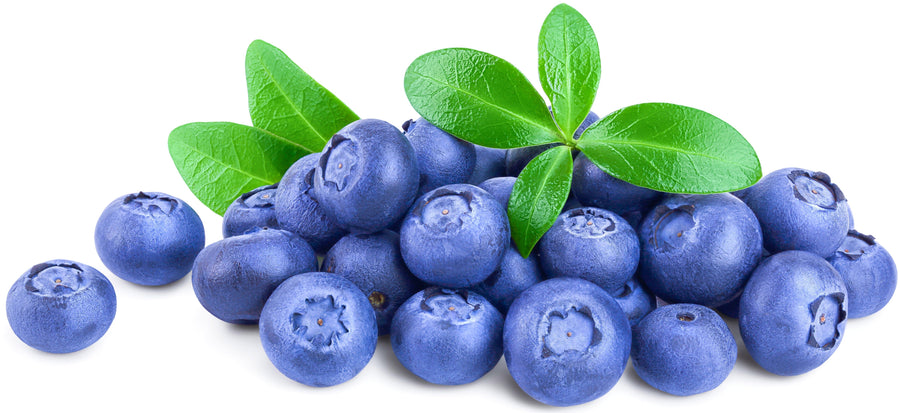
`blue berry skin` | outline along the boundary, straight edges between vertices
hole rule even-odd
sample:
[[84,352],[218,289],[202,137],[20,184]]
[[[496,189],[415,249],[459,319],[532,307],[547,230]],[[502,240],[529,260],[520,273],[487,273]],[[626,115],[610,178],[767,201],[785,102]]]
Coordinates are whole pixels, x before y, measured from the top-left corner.
[[658,308],[643,319],[633,330],[632,361],[636,373],[648,384],[661,391],[678,396],[688,396],[709,391],[719,386],[729,375],[737,359],[737,344],[728,327],[719,315],[709,308],[694,304],[673,304]]
[[[506,175],[511,176],[518,176],[529,162],[543,152],[560,144],[554,143],[528,147],[509,149],[507,153],[506,162]],[[584,130],[594,123],[600,120],[599,116],[595,113],[591,111],[586,118],[580,125],[575,132],[573,136],[575,140],[579,139]]]
[[318,263],[314,252],[307,242],[295,234],[284,230],[272,229],[260,229],[255,232],[223,239],[204,248],[197,257],[192,272],[192,283],[195,294],[204,308],[213,315],[226,322],[238,324],[254,324],[258,322],[262,308],[271,293],[285,280],[296,274],[316,271]]
[[410,143],[398,129],[386,122],[374,119],[362,119],[351,123],[343,128],[326,143],[314,172],[314,195],[326,214],[347,231],[359,233],[374,233],[387,228],[400,219],[415,199],[419,185],[419,171],[414,150]]
[[401,257],[399,235],[394,232],[386,230],[375,234],[351,234],[342,238],[328,251],[322,263],[321,271],[339,274],[354,283],[367,297],[375,312],[380,336],[389,333],[392,318],[401,304],[414,294],[425,287],[407,268]]
[[591,207],[584,207],[566,211],[559,215],[553,225],[538,243],[542,267],[548,278],[561,277],[579,277],[595,283],[610,293],[618,292],[628,279],[634,275],[637,269],[640,257],[639,240],[634,230],[623,218],[609,211]]
[[483,189],[495,197],[502,206],[505,212],[508,208],[509,200],[515,183],[517,178],[515,177],[496,177],[484,181],[478,184],[477,186]]
[[238,197],[228,208],[223,217],[223,237],[229,237],[243,234],[255,228],[279,228],[275,213],[275,198],[278,184],[259,187]]
[[848,295],[847,299],[850,318],[861,318],[875,313],[885,306],[890,300],[896,288],[897,280],[897,268],[892,257],[873,237],[851,230],[847,235],[838,250],[827,260],[841,275],[847,289]]
[[104,265],[115,275],[130,282],[142,285],[155,286],[169,284],[182,278],[189,272],[195,258],[205,244],[205,234],[203,225],[197,213],[182,200],[159,192],[140,192],[120,197],[110,203],[102,213],[96,225],[94,237],[96,250]]
[[641,265],[640,278],[655,295],[670,303],[692,303],[715,307],[734,299],[740,292],[759,260],[762,252],[762,236],[759,224],[751,210],[737,198],[727,193],[706,195],[669,195],[643,221],[640,228],[641,250]]
[[280,372],[291,379],[309,386],[322,387],[337,385],[353,378],[364,368],[374,354],[378,335],[375,313],[365,295],[350,281],[335,274],[317,272],[296,275],[286,280],[273,292],[263,308],[259,323],[260,335],[263,347],[269,359]]
[[14,333],[26,344],[41,351],[52,353],[70,353],[86,348],[101,338],[107,331],[115,316],[117,304],[116,295],[112,285],[106,277],[94,268],[77,262],[64,260],[52,260],[34,266],[15,281],[8,293],[6,303],[7,319]]
[[472,382],[489,372],[498,362],[503,353],[503,316],[483,296],[464,290],[454,290],[430,287],[415,294],[398,309],[391,326],[391,344],[396,357],[404,367],[417,376],[431,383],[446,385],[458,385]]
[[814,369],[826,361],[838,348],[843,338],[848,313],[847,290],[839,273],[824,259],[813,253],[802,251],[785,251],[769,257],[758,266],[749,280],[740,298],[739,320],[740,332],[748,352],[760,366],[772,373],[785,376],[802,374]]
[[620,215],[633,211],[644,211],[654,206],[662,196],[660,192],[640,187],[616,178],[605,172],[583,154],[579,154],[575,159],[573,168],[572,191],[580,203],[586,206],[592,206],[608,210]]
[[614,299],[600,287],[588,281],[570,277],[546,280],[533,286],[521,294],[512,304],[507,315],[503,335],[504,355],[510,374],[522,390],[533,398],[543,403],[556,406],[567,406],[585,403],[606,394],[618,381],[625,369],[631,346],[631,330],[628,319]]
[[632,328],[633,328],[648,314],[657,308],[657,304],[656,297],[648,292],[648,290],[642,285],[637,277],[631,277],[624,285],[621,290],[613,294],[614,298],[626,315]]
[[532,254],[527,258],[523,258],[519,252],[514,242],[512,241],[504,254],[499,268],[486,279],[469,289],[481,295],[490,301],[498,311],[505,314],[516,297],[531,286],[543,280],[543,275],[536,254]]
[[473,144],[459,139],[440,129],[423,118],[414,121],[410,120],[403,124],[404,133],[415,151],[420,174],[419,193],[425,193],[444,185],[468,182],[476,164],[476,151]]
[[476,185],[488,179],[498,177],[505,176],[506,168],[506,163],[507,149],[488,148],[478,145],[474,145],[476,154],[476,161],[475,166],[469,179],[468,183]]
[[320,156],[319,152],[304,156],[296,161],[285,173],[278,187],[275,197],[275,213],[279,228],[296,233],[310,244],[318,254],[323,254],[347,232],[327,215],[314,196],[313,180],[314,172]]
[[789,250],[800,250],[812,252],[824,258],[830,257],[839,247],[850,227],[849,209],[845,197],[839,188],[832,183],[828,175],[799,168],[785,168],[768,174],[743,193],[743,200],[756,214],[763,232],[765,248],[773,253]]
[[510,242],[510,231],[508,219],[502,205],[492,196],[481,188],[467,184],[455,184],[438,188],[420,197],[404,220],[400,233],[402,257],[410,270],[415,276],[429,284],[452,288],[466,288],[481,282],[498,269]]

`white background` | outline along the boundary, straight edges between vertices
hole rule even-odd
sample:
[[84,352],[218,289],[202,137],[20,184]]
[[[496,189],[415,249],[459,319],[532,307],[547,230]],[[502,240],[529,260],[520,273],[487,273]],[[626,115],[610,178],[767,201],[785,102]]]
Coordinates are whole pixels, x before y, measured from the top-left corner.
[[[501,362],[489,375],[469,385],[452,387],[429,385],[404,370],[383,338],[370,364],[354,380],[328,389],[309,388],[285,378],[269,363],[261,347],[256,328],[227,325],[205,312],[193,295],[189,277],[164,288],[139,287],[112,276],[99,261],[93,246],[93,227],[101,211],[115,197],[140,190],[166,192],[186,200],[202,215],[209,243],[220,239],[221,220],[191,194],[168,157],[166,141],[170,130],[186,122],[223,120],[249,123],[244,75],[244,51],[252,39],[263,39],[279,47],[362,117],[382,118],[398,125],[415,114],[405,98],[401,81],[407,65],[420,54],[440,48],[459,46],[484,50],[509,60],[538,86],[536,42],[541,23],[555,2],[503,5],[483,0],[433,3],[415,2],[213,2],[190,5],[156,1],[145,6],[86,2],[3,2],[0,8],[0,175],[3,181],[0,288],[5,288],[33,264],[60,257],[93,265],[109,276],[119,296],[118,314],[108,333],[95,345],[74,354],[51,356],[21,344],[4,322],[0,327],[0,411],[222,410],[229,411],[469,411],[547,410],[518,389]],[[572,0],[571,4],[591,21],[600,43],[603,70],[595,111],[602,115],[627,105],[649,101],[673,102],[707,110],[732,124],[756,147],[765,173],[788,165],[827,171],[846,193],[861,232],[870,233],[900,258],[896,152],[900,62],[897,50],[899,12],[890,3],[744,2],[745,6],[712,2],[620,2]],[[757,367],[742,348],[732,375],[716,390],[688,398],[671,397],[644,384],[630,368],[608,395],[569,411],[653,409],[671,411],[804,411],[815,408],[867,410],[897,401],[896,374],[900,367],[900,304],[895,299],[880,314],[849,322],[842,346],[823,367],[798,377],[777,377]]]

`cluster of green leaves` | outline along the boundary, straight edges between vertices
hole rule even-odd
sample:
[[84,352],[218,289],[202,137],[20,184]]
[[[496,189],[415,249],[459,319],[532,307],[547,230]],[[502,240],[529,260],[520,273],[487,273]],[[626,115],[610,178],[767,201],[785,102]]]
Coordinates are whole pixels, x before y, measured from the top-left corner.
[[539,37],[539,69],[541,85],[550,102],[552,113],[539,93],[513,65],[498,57],[476,50],[456,48],[438,50],[420,56],[407,69],[404,84],[409,101],[420,115],[443,130],[472,143],[495,148],[511,148],[556,144],[532,160],[520,174],[513,188],[508,211],[513,238],[523,256],[528,256],[540,238],[551,226],[562,209],[570,191],[573,167],[572,151],[577,149],[610,175],[639,186],[672,193],[711,193],[732,191],[750,186],[762,176],[759,161],[751,145],[731,126],[714,116],[700,110],[668,103],[644,103],[620,109],[590,126],[576,141],[572,136],[590,110],[597,92],[601,69],[597,39],[589,23],[578,11],[561,3],[552,10],[544,22]]
[[280,49],[257,39],[248,47],[245,60],[250,113],[253,126],[227,122],[200,122],[183,125],[171,131],[168,142],[169,152],[180,174],[193,193],[212,210],[221,215],[235,198],[257,187],[276,183],[296,160],[307,154],[321,151],[330,137],[345,125],[359,119],[352,111],[293,62]]

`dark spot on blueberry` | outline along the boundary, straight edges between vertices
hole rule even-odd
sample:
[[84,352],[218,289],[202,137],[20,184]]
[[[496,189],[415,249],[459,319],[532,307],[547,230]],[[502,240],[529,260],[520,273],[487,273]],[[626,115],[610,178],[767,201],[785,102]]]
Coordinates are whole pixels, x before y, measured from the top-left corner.
[[687,322],[691,322],[695,320],[696,318],[695,314],[689,313],[680,313],[675,317],[680,321]]

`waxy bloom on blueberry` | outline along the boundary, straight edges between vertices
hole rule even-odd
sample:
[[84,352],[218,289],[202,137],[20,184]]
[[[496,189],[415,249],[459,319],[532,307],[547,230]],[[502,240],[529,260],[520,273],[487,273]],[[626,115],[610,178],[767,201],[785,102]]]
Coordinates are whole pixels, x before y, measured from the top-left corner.
[[259,187],[238,197],[228,208],[223,217],[223,237],[241,235],[255,228],[267,227],[272,228],[278,228],[275,210],[275,196],[278,184]]
[[896,288],[897,280],[897,268],[891,255],[873,237],[851,230],[847,235],[839,248],[828,260],[841,275],[847,289],[849,318],[858,318],[870,315],[880,310],[889,302]]

